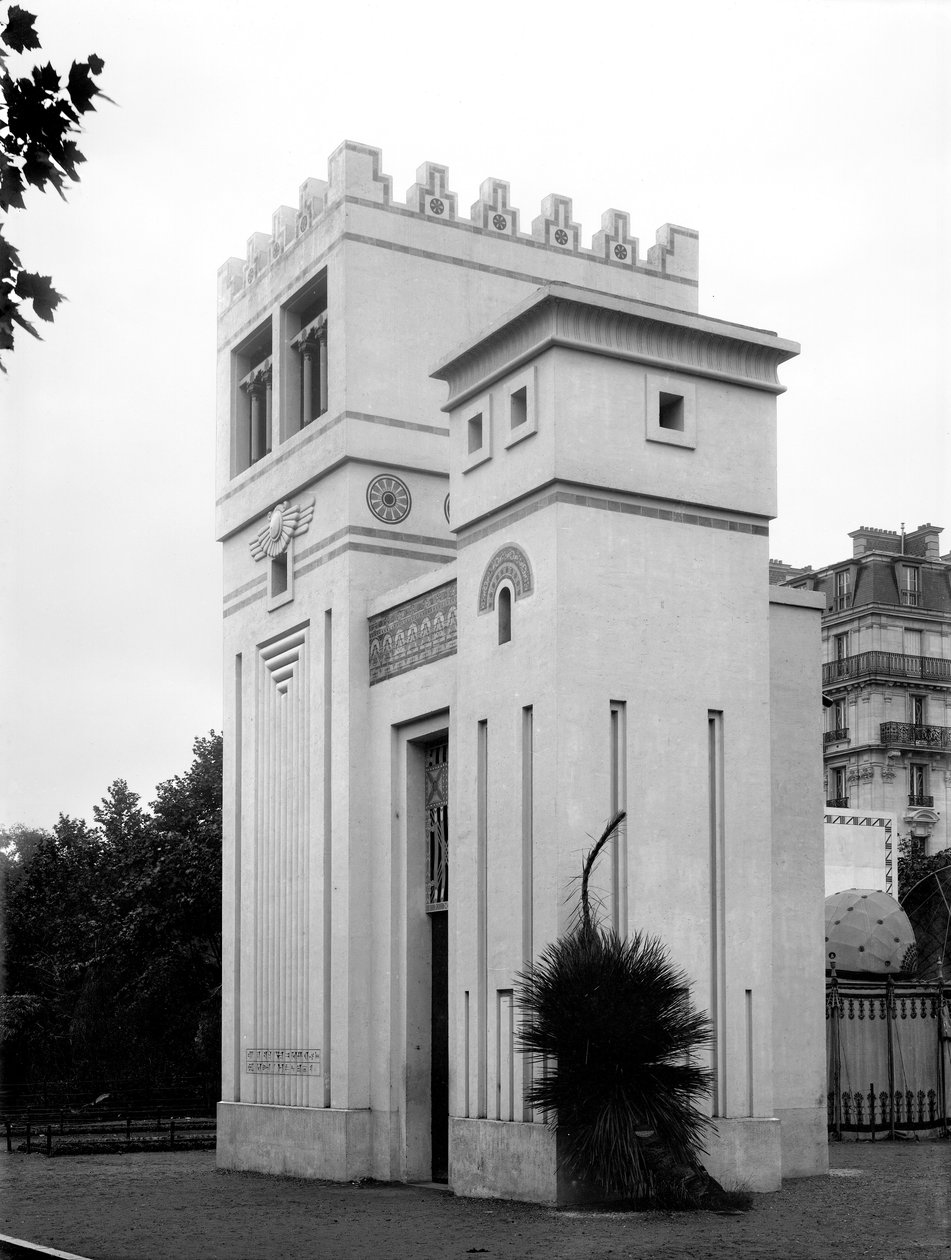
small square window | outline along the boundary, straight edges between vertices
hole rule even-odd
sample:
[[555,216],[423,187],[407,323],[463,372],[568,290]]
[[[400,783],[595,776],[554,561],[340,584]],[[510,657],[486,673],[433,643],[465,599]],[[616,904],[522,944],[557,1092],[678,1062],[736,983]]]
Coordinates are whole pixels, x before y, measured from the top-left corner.
[[645,436],[647,440],[693,449],[696,445],[696,384],[692,379],[671,374],[651,374],[645,377]]
[[273,611],[294,599],[293,581],[293,558],[291,550],[292,541],[287,550],[268,560],[267,611]]
[[514,446],[537,432],[537,389],[536,366],[532,365],[514,375],[502,384],[502,406],[508,418],[508,427],[505,437],[505,448]]
[[490,458],[492,454],[492,398],[490,394],[485,394],[473,400],[468,409],[461,414],[462,432],[459,439],[463,445],[463,466],[465,472]]
[[481,451],[483,444],[483,416],[481,412],[471,417],[467,421],[468,447],[468,453],[471,455]]
[[523,386],[510,395],[510,413],[511,427],[513,431],[528,421],[527,398],[527,387]]
[[684,432],[684,400],[682,396],[661,391],[659,395],[659,426],[664,429],[680,432]]

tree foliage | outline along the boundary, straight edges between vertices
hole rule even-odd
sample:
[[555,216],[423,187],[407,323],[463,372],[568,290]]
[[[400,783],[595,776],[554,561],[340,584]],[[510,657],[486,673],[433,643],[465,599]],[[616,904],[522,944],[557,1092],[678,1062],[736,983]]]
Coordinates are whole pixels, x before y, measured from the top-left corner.
[[951,865],[951,849],[944,849],[929,856],[925,854],[923,841],[910,835],[899,838],[898,853],[898,878],[899,900],[903,901],[906,895],[924,878]]
[[571,932],[547,947],[520,981],[518,1001],[526,1016],[519,1032],[521,1046],[547,1065],[528,1090],[531,1105],[541,1109],[558,1133],[564,1162],[573,1176],[598,1186],[606,1196],[676,1206],[699,1198],[708,1185],[698,1159],[708,1122],[696,1105],[710,1089],[710,1073],[694,1056],[710,1039],[710,1020],[690,1004],[688,978],[673,966],[661,941],[639,933],[627,940],[599,926],[589,904],[588,881],[596,859],[623,818],[622,812],[610,823],[585,861],[581,883],[580,914]]
[[[6,23],[0,35],[0,217],[25,206],[24,196],[29,186],[43,191],[52,186],[63,198],[68,181],[79,181],[78,167],[86,160],[77,143],[84,115],[94,110],[97,96],[106,99],[95,81],[104,68],[103,60],[93,53],[84,61],[74,61],[64,78],[48,62],[27,67],[27,72],[15,75],[9,60],[41,49],[33,15],[14,3],[6,11]],[[39,332],[24,312],[29,303],[36,318],[49,323],[63,297],[53,288],[52,278],[26,269],[0,222],[0,372],[4,353],[13,350],[15,332],[18,327],[39,338]]]
[[96,826],[61,815],[51,831],[14,827],[0,836],[0,905],[4,927],[5,982],[0,1010],[0,1046],[7,1080],[173,1079],[197,1074],[216,1079],[219,1064],[221,828],[221,737],[213,734],[194,741],[194,760],[186,773],[159,785],[150,809],[144,809],[124,780],[115,780],[94,812]]

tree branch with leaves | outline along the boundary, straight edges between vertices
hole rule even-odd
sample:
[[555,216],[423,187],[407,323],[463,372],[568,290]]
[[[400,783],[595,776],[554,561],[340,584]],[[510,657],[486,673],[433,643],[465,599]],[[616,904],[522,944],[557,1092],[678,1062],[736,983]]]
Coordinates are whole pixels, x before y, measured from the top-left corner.
[[0,371],[5,371],[3,356],[13,349],[16,329],[20,328],[40,339],[35,323],[24,312],[31,305],[34,318],[49,323],[63,297],[53,288],[52,277],[28,270],[5,233],[5,219],[10,210],[25,208],[24,195],[30,186],[44,192],[50,186],[64,198],[68,182],[79,182],[78,167],[86,160],[75,139],[82,131],[82,117],[95,109],[96,98],[107,99],[95,81],[105,67],[102,59],[93,53],[84,61],[74,61],[64,79],[50,63],[36,64],[17,76],[11,69],[11,53],[18,59],[41,48],[35,28],[35,16],[15,4],[8,6],[5,25],[0,33],[0,242]]

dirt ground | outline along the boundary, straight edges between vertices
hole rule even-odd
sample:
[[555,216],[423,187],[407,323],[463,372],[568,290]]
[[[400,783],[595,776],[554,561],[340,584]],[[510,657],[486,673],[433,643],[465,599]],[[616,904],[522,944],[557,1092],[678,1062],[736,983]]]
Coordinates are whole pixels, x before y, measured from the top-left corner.
[[98,1260],[362,1260],[449,1260],[479,1254],[499,1260],[604,1260],[608,1257],[653,1257],[657,1260],[771,1260],[853,1260],[860,1258],[951,1257],[951,1142],[833,1144],[830,1177],[788,1182],[779,1194],[756,1196],[752,1212],[738,1215],[594,1212],[543,1208],[519,1203],[456,1198],[447,1192],[399,1185],[342,1185],[215,1171],[213,1153],[195,1152],[59,1157],[0,1154],[0,1233]]

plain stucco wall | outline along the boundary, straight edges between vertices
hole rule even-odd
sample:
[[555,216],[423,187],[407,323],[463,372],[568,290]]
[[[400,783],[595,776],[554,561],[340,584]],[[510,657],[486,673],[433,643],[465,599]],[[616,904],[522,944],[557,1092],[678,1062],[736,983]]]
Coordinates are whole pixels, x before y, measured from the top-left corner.
[[772,1012],[775,1074],[774,1107],[781,1122],[783,1177],[816,1175],[827,1170],[823,927],[824,888],[822,815],[820,621],[824,598],[813,593],[772,587],[770,591],[770,688],[772,775],[772,953],[776,1001]]

